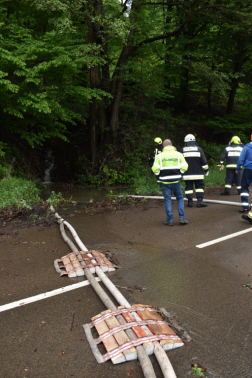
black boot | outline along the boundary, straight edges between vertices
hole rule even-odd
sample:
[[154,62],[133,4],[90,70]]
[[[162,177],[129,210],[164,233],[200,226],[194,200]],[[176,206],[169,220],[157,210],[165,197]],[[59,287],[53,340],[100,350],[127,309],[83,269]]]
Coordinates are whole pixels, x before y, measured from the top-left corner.
[[251,224],[252,224],[252,219],[246,215],[242,215],[242,218],[247,221]]
[[230,192],[225,191],[221,193],[219,194],[221,195],[230,195]]
[[193,206],[193,200],[194,199],[190,198],[188,200],[188,207],[192,208]]
[[198,198],[197,201],[197,207],[207,207],[207,204],[203,202],[203,198]]
[[250,211],[251,207],[250,207],[246,209],[242,208],[238,211],[241,213],[244,213],[246,211]]

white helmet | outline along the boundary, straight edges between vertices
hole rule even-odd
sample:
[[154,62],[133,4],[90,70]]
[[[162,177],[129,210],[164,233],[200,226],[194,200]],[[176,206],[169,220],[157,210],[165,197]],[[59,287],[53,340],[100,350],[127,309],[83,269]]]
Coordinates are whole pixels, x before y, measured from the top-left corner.
[[194,136],[195,135],[189,134],[185,136],[184,141],[185,142],[195,141],[196,140]]

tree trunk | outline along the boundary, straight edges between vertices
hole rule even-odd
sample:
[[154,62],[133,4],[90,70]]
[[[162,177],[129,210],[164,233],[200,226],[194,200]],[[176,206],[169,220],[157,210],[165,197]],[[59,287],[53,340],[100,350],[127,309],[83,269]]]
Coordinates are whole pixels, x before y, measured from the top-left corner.
[[230,91],[229,96],[227,108],[226,114],[231,114],[233,113],[234,101],[236,92],[238,85],[238,79],[233,79],[232,82],[232,87]]
[[[171,37],[163,39],[163,42],[165,46],[165,50],[164,61],[165,59],[164,66],[164,88],[167,94],[170,90],[171,85],[170,76],[170,71],[171,65],[169,61],[169,53],[167,48],[168,44],[169,41],[170,43]],[[170,5],[165,8],[166,7],[163,7],[164,19],[165,28],[164,26],[164,32],[167,33],[169,29],[171,21],[171,16],[166,15],[171,11],[172,7],[171,5]],[[168,99],[164,101],[168,102]]]
[[[238,40],[237,43],[237,48],[238,52],[233,61],[234,71],[234,75],[240,72],[245,61],[243,58],[244,50],[244,41]],[[229,97],[227,107],[226,114],[232,114],[233,112],[235,95],[238,87],[239,82],[239,78],[233,78],[232,80],[231,89],[229,95]]]
[[[98,22],[93,22],[89,15],[92,15],[92,13],[98,14],[100,15],[102,11],[102,0],[92,0],[92,7],[85,3],[85,9],[87,13],[88,37],[88,43],[90,44],[97,43],[98,35],[100,30],[100,26]],[[89,111],[89,121],[88,119],[90,134],[91,151],[92,167],[92,173],[94,168],[96,157],[96,124],[97,120],[96,111],[97,113],[96,104],[96,98],[92,97],[90,104]],[[98,65],[90,68],[90,88],[92,89],[99,88],[100,84],[100,66]]]
[[107,124],[107,115],[105,103],[106,100],[105,99],[101,99],[103,100],[99,101],[98,108],[98,115],[99,113],[98,119],[100,135],[100,141],[102,142],[104,138],[105,129]]
[[208,109],[210,112],[212,108],[211,103],[211,99],[212,85],[210,81],[208,84],[208,92],[207,96],[208,104]]
[[109,124],[114,140],[116,136],[116,132],[118,125],[118,117],[123,88],[124,78],[127,63],[129,58],[136,49],[133,45],[133,41],[135,33],[134,23],[136,23],[140,0],[133,0],[132,2],[131,11],[129,16],[131,23],[132,27],[127,40],[127,45],[123,47],[121,54],[119,58],[112,78],[113,80],[112,84],[112,88],[113,100],[110,113],[110,120]]
[[188,91],[189,73],[188,68],[187,70],[185,67],[183,76],[181,77],[180,88],[180,107],[182,111],[186,110],[187,97]]
[[90,134],[91,151],[92,161],[92,174],[94,168],[96,156],[96,99],[97,98],[93,97],[90,104],[89,111],[89,116]]

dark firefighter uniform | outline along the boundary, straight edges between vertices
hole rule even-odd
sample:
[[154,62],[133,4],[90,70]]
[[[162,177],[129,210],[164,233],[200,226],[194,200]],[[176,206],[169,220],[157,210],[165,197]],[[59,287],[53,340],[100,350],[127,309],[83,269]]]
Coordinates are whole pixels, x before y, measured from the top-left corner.
[[223,152],[221,156],[220,161],[221,166],[223,166],[225,158],[226,160],[226,169],[225,188],[224,192],[220,193],[222,195],[230,195],[230,192],[233,181],[235,183],[238,191],[238,194],[240,194],[241,188],[242,170],[239,171],[239,174],[236,174],[235,172],[238,160],[242,151],[244,146],[241,142],[239,137],[235,136],[231,139],[231,144],[226,147]]
[[206,176],[209,174],[209,170],[206,158],[202,149],[197,144],[195,138],[191,133],[185,137],[186,147],[183,147],[181,151],[184,156],[186,161],[188,164],[188,168],[187,172],[183,175],[183,179],[186,185],[185,192],[186,196],[188,200],[188,207],[192,207],[193,203],[193,185],[195,186],[195,190],[197,199],[197,207],[205,207],[208,205],[203,202],[205,184],[204,186],[204,172]]
[[[156,156],[162,152],[163,148],[162,139],[158,137],[157,136],[154,140],[155,146],[154,153],[154,157],[152,158],[148,158],[147,161],[152,164],[154,163]],[[157,181],[160,185],[161,182],[158,175],[156,175]]]

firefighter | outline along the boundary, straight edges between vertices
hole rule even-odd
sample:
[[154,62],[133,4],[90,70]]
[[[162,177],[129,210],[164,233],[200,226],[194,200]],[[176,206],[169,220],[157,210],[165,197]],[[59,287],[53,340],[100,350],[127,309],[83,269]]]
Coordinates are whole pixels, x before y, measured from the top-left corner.
[[[154,155],[154,157],[153,158],[149,158],[145,161],[147,161],[147,163],[151,163],[153,165],[154,162],[157,155],[161,153],[163,149],[162,139],[158,137],[157,137],[153,140],[155,144]],[[159,179],[158,175],[156,175],[157,181],[158,184],[161,185],[161,181]]]
[[155,159],[157,155],[158,154],[162,152],[163,148],[162,139],[158,137],[157,137],[153,140],[155,144],[154,155],[154,157],[152,158],[148,158],[147,161],[148,162],[152,164],[153,164]]
[[226,158],[226,169],[225,188],[224,192],[220,193],[222,195],[230,195],[230,191],[232,186],[232,183],[235,182],[238,192],[239,195],[241,191],[241,188],[242,171],[241,169],[237,175],[235,172],[237,164],[237,163],[244,146],[241,142],[240,138],[237,136],[233,136],[231,140],[229,145],[225,148],[221,156],[220,161],[220,170],[221,172],[224,168],[224,161]]
[[193,134],[189,134],[185,136],[184,142],[186,142],[186,147],[183,147],[181,151],[184,156],[187,163],[189,167],[187,171],[183,176],[186,186],[185,191],[186,196],[188,200],[188,207],[193,207],[193,184],[195,185],[195,189],[197,201],[197,207],[207,207],[207,204],[203,202],[204,190],[205,187],[204,182],[204,174],[208,177],[209,170],[206,158],[202,149],[198,145],[195,138]]

